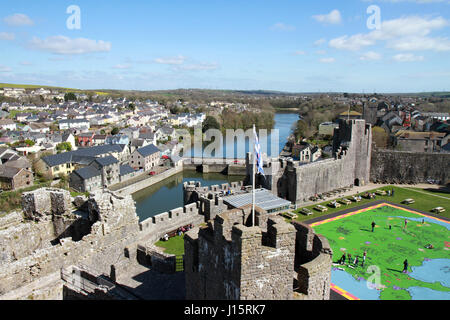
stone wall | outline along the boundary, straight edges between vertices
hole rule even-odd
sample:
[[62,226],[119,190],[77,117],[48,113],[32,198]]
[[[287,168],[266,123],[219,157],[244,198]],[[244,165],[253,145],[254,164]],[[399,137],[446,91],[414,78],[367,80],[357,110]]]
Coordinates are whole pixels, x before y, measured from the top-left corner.
[[[294,273],[298,272],[297,279],[300,283],[301,293],[295,296],[301,299],[329,299],[331,268],[331,252],[325,239],[317,236],[306,227],[295,227],[285,222],[283,218],[276,216],[267,216],[264,224],[267,228],[262,228],[264,214],[257,208],[259,218],[255,227],[246,226],[251,210],[243,209],[230,210],[216,216],[214,221],[209,221],[207,227],[193,229],[185,235],[185,256],[186,298],[195,300],[212,299],[237,300],[286,300],[294,298]],[[310,250],[306,255],[301,252]]]
[[[89,217],[93,218],[90,232],[78,241],[74,241],[70,238],[62,238],[53,245],[49,246],[47,241],[45,246],[37,248],[26,240],[22,241],[24,249],[14,247],[17,252],[15,260],[0,264],[0,295],[34,282],[63,268],[81,263],[90,266],[95,266],[96,270],[109,274],[113,265],[128,259],[124,253],[124,248],[129,248],[129,252],[136,251],[135,244],[138,238],[139,230],[134,202],[131,196],[125,197],[119,197],[109,192],[100,192],[90,195],[89,204]],[[26,228],[30,227],[29,234],[51,239],[52,232],[50,227],[54,222],[46,217],[50,212],[54,215],[64,212],[67,204],[63,193],[53,189],[41,189],[29,194],[25,194],[23,200],[24,207],[29,218],[38,221],[22,225],[17,227],[25,236]],[[11,232],[15,229],[9,228],[3,231],[11,233],[13,237],[20,232]],[[2,233],[4,241],[10,241],[9,246],[15,243]],[[48,228],[47,233],[41,230]],[[18,253],[23,253],[23,256],[18,256]]]
[[295,270],[297,273],[297,284],[298,286],[296,298],[306,300],[329,300],[330,296],[332,257],[333,253],[327,239],[322,236],[316,234],[312,228],[305,224],[298,222],[293,222],[294,226],[297,231],[296,256],[295,263]]
[[178,167],[172,168],[160,174],[153,176],[147,178],[141,181],[134,183],[122,188],[115,191],[118,195],[126,196],[130,195],[144,189],[149,187],[170,177],[183,171],[183,165]]
[[149,243],[153,243],[157,241],[166,234],[179,228],[191,224],[197,226],[205,221],[204,216],[200,214],[199,203],[192,203],[183,207],[178,208],[157,215],[149,218],[139,223],[140,234],[140,238],[145,239]]
[[[353,185],[364,185],[369,183],[370,173],[372,137],[371,126],[366,124],[364,120],[351,120],[349,121],[341,121],[339,129],[335,130],[333,145],[333,158],[308,164],[303,164],[297,161],[289,161],[281,159],[269,159],[265,164],[266,179],[260,178],[257,183],[270,190],[278,196],[298,204],[308,202],[310,197]],[[247,157],[247,185],[252,183],[253,169],[250,153]]]
[[437,180],[440,184],[445,185],[450,183],[450,154],[446,153],[424,153],[406,152],[382,150],[373,150],[372,155],[372,163],[370,175],[371,181],[378,183],[405,183],[407,184],[426,183],[428,179]]

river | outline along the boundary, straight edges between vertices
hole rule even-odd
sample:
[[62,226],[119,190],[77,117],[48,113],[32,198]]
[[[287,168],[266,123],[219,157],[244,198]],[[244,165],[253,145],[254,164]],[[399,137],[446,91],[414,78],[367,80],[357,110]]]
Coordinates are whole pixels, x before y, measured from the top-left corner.
[[[241,181],[246,177],[240,176],[227,176],[220,174],[204,174],[192,171],[185,171],[145,189],[138,192],[132,195],[136,203],[137,214],[139,217],[140,221],[175,208],[183,206],[183,183],[187,181],[200,181],[203,186],[208,186],[230,182]],[[270,142],[271,140],[270,135],[267,140],[268,142],[267,150],[265,145],[260,145],[264,153],[266,149],[270,155],[272,149],[281,152],[289,136],[292,132],[292,126],[298,119],[298,114],[290,113],[275,113],[275,124],[274,129],[278,129],[279,135],[278,148],[272,148]],[[245,150],[249,150],[247,142]],[[238,154],[238,158],[246,156]],[[235,147],[235,150],[239,148]]]

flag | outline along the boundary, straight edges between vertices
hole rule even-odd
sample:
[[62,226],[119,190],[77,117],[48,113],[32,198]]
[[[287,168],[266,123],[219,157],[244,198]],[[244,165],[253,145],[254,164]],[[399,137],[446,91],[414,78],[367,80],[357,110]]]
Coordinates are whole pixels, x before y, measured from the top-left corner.
[[256,164],[257,169],[257,173],[259,173],[265,176],[263,168],[263,161],[262,161],[260,145],[256,130],[256,128],[254,125],[255,148]]

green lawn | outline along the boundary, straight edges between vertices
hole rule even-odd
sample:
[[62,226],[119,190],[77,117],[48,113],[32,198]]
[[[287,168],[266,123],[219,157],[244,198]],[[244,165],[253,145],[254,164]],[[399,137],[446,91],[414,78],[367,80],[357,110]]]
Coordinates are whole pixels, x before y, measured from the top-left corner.
[[159,241],[154,244],[159,247],[165,248],[164,252],[168,254],[172,254],[178,256],[180,256],[184,254],[184,235],[170,238],[168,241]]
[[[425,262],[436,261],[449,258],[450,233],[446,227],[435,222],[431,219],[422,223],[423,216],[415,213],[385,205],[378,205],[374,208],[364,209],[353,214],[330,222],[313,224],[314,230],[327,238],[333,251],[333,261],[337,262],[344,253],[352,255],[352,260],[357,256],[359,257],[359,264],[355,266],[351,260],[350,267],[347,259],[345,265],[340,265],[341,271],[336,270],[337,273],[346,272],[358,281],[366,280],[370,281],[371,273],[367,271],[368,267],[374,265],[380,268],[379,294],[382,300],[408,300],[412,298],[421,299],[425,297],[423,292],[416,296],[412,295],[411,290],[431,290],[435,297],[444,298],[449,297],[450,291],[445,271],[441,266],[428,266],[429,270],[426,274],[416,277],[412,274],[402,273],[404,260],[407,259],[409,264],[408,273],[416,267],[421,267]],[[353,287],[352,282],[343,279],[337,274],[333,282],[336,285],[359,297],[364,296],[364,291],[358,286]],[[366,263],[362,267],[362,255],[365,250],[367,254]],[[373,233],[371,229],[372,220],[377,225]],[[429,244],[433,244],[434,248],[430,250],[424,247]],[[407,228],[404,227],[406,217],[408,221]]]
[[[411,198],[415,200],[414,204],[409,205],[409,207],[426,212],[430,212],[434,207],[443,207],[447,210],[439,215],[450,218],[450,199],[446,199],[433,196],[433,193],[424,194],[413,191],[406,188],[388,186],[383,188],[377,188],[368,192],[373,193],[377,190],[390,190],[394,189],[394,196],[379,196],[377,195],[375,200],[384,200],[394,203],[401,204],[402,201],[406,199]],[[314,205],[306,207],[314,213],[312,216],[306,216],[300,213],[301,208],[295,211],[298,215],[297,221],[305,221],[314,218],[323,216],[341,211],[349,208],[356,207],[373,202],[375,199],[368,199],[362,198],[361,202],[354,202],[347,206],[343,205],[339,208],[332,208],[327,205],[333,201],[326,201],[322,203],[318,202]],[[329,211],[321,213],[313,208],[319,204],[327,207]],[[436,193],[436,195],[447,196],[444,194],[440,193]],[[365,194],[365,192],[360,194],[361,196]],[[350,200],[350,197],[346,198]]]

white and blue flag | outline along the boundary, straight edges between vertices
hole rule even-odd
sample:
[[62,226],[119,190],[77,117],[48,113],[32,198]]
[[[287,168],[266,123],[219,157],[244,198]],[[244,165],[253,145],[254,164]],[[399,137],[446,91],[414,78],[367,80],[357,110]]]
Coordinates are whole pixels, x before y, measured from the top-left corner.
[[256,164],[257,169],[257,173],[259,173],[265,176],[263,168],[263,163],[261,155],[261,150],[259,141],[256,130],[256,128],[254,125],[255,148]]

